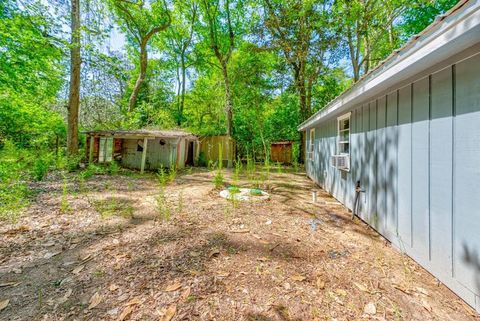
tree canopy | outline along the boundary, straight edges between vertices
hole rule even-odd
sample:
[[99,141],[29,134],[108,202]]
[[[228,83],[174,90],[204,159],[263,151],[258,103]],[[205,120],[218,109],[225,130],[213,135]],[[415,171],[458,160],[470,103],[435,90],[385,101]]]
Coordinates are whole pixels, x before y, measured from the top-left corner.
[[[79,130],[106,128],[181,127],[200,135],[228,134],[237,140],[240,153],[265,157],[269,142],[277,140],[300,141],[297,126],[374,67],[383,59],[456,3],[452,0],[417,0],[413,1],[341,0],[330,1],[292,0],[182,0],[80,0],[79,39],[81,71],[79,89]],[[68,96],[72,93],[70,60],[75,39],[71,29],[71,2],[58,0],[49,4],[35,0],[8,0],[0,2],[0,139],[27,148],[38,146],[49,147],[66,142]]]

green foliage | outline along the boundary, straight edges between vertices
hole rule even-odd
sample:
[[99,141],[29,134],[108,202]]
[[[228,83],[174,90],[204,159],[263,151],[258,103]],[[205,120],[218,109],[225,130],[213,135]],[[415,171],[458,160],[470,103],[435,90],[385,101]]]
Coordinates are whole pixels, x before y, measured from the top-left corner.
[[47,34],[56,32],[56,25],[52,17],[48,16],[48,10],[38,3],[25,5],[27,6],[21,10],[14,1],[0,2],[0,57],[0,139],[9,139],[17,145],[24,147],[39,147],[52,146],[55,142],[56,136],[65,137],[65,128],[62,117],[58,114],[53,112],[49,106],[55,101],[57,93],[62,83],[62,51],[53,38]]
[[199,154],[198,161],[198,166],[205,167],[207,166],[207,163],[205,154],[202,150]]
[[116,161],[111,161],[106,169],[107,173],[111,175],[116,175],[120,171],[120,167]]

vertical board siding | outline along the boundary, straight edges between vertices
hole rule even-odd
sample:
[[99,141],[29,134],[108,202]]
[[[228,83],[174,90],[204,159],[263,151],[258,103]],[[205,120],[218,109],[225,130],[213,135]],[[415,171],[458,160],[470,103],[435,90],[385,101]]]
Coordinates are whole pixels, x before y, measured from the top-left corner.
[[351,172],[338,171],[330,165],[330,156],[337,153],[337,118],[328,119],[316,127],[315,160],[307,164],[307,174],[347,207],[353,209],[356,181],[359,180],[365,193],[361,194],[358,211],[358,215],[397,246],[415,259],[470,304],[480,310],[480,92],[480,55],[475,55],[455,65],[438,71],[366,103],[351,109]]
[[368,216],[368,221],[373,227],[377,226],[376,221],[377,221],[376,200],[377,177],[376,162],[377,157],[376,150],[376,132],[377,106],[377,102],[376,101],[369,103],[369,129],[367,135],[367,144],[368,166],[369,170],[368,174],[369,178],[369,184],[368,188],[366,192],[368,196],[368,210],[367,218]]
[[388,233],[389,238],[397,235],[397,154],[398,139],[397,122],[397,116],[398,108],[397,110],[398,92],[396,91],[387,95],[386,123],[385,160],[386,177],[388,181],[386,183],[386,220],[385,233]]
[[413,246],[419,257],[423,262],[427,262],[429,258],[429,180],[429,77],[417,81],[413,84],[412,129],[412,183],[411,187],[412,193],[412,210],[413,218],[412,222],[413,230]]
[[371,179],[370,174],[369,162],[370,162],[371,153],[368,142],[369,120],[369,116],[370,110],[368,104],[362,106],[362,130],[363,128],[362,143],[363,148],[361,151],[363,161],[361,165],[364,175],[362,176],[361,185],[364,192],[362,195],[362,214],[361,218],[365,221],[368,221],[369,205],[368,201],[369,199],[368,192],[370,184]]
[[455,238],[454,243],[455,277],[463,284],[468,287],[474,285],[472,291],[480,296],[480,188],[480,65],[480,54],[456,65],[455,82],[455,108],[456,114],[455,118],[454,147],[455,158],[454,171],[454,189],[455,193],[454,206],[454,232]]
[[430,133],[430,212],[431,218],[430,222],[431,240],[431,263],[432,267],[436,272],[451,276],[452,272],[452,197],[448,197],[452,192],[452,154],[453,138],[452,133],[453,125],[452,112],[453,108],[452,99],[452,69],[448,68],[431,75],[431,110]]
[[387,215],[386,210],[386,199],[387,181],[385,161],[386,151],[386,96],[382,96],[377,101],[377,107],[376,116],[377,114],[376,124],[377,124],[375,133],[376,133],[376,168],[376,208],[377,218],[375,227],[381,234],[385,234],[386,219]]
[[411,193],[412,177],[411,173],[412,167],[411,147],[412,139],[411,86],[407,86],[399,89],[398,124],[397,128],[398,134],[398,162],[397,166],[398,180],[397,184],[398,214],[398,236],[401,249],[404,250],[412,246],[412,222],[411,199]]

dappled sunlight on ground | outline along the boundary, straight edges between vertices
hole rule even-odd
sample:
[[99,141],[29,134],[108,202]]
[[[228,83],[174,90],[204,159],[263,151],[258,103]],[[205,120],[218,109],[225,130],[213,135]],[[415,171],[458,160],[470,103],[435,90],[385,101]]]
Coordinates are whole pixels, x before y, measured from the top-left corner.
[[[478,320],[476,313],[413,261],[395,250],[381,237],[360,221],[350,219],[350,214],[337,202],[317,187],[302,173],[282,172],[258,173],[254,179],[244,172],[235,180],[232,172],[225,170],[225,185],[233,181],[240,187],[259,187],[271,194],[268,200],[256,202],[234,202],[221,198],[213,183],[214,172],[197,169],[180,175],[164,189],[160,188],[154,176],[96,176],[82,183],[70,175],[68,181],[68,195],[62,195],[63,180],[53,178],[36,186],[40,193],[16,225],[2,223],[0,230],[0,301],[8,299],[8,305],[0,314],[1,320],[168,320],[172,314],[174,320],[245,320],[272,321],[369,319],[374,320]],[[311,190],[319,191],[318,203],[311,204]],[[62,205],[62,198],[67,200],[68,206]]]

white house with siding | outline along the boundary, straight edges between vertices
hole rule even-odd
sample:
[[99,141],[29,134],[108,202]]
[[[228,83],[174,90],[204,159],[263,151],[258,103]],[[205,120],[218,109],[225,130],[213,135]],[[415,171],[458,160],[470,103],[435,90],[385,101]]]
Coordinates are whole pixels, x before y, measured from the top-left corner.
[[[447,286],[480,312],[480,1],[460,1],[460,3],[394,53],[357,83],[299,126],[299,130],[306,133],[306,168],[308,176],[404,252],[417,261]],[[357,181],[361,192],[355,205]]]

